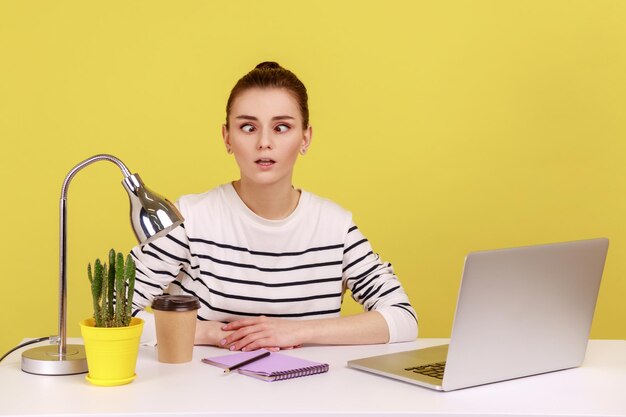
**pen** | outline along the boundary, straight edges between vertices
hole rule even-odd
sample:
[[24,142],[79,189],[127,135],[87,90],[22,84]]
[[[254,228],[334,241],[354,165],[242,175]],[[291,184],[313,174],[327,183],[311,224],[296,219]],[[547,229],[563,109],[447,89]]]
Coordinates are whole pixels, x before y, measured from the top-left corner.
[[271,352],[268,351],[261,354],[248,359],[237,364],[233,365],[228,368],[224,369],[224,373],[228,373],[233,370],[234,370],[251,363],[257,361],[270,355]]

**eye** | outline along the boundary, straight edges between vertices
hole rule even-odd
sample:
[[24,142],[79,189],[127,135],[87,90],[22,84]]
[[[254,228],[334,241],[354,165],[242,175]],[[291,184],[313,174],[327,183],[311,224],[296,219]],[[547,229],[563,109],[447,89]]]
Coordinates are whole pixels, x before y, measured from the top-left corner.
[[280,133],[284,133],[288,131],[290,128],[291,127],[285,124],[279,124],[274,128],[275,130],[276,131]]
[[249,124],[245,124],[241,126],[240,129],[246,133],[250,133],[254,131],[255,129],[255,127],[253,125]]

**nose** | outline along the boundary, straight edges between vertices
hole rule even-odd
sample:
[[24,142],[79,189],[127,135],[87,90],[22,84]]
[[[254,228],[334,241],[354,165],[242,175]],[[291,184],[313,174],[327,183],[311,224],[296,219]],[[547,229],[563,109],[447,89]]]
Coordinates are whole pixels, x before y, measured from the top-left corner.
[[271,132],[266,129],[264,129],[260,134],[258,140],[257,147],[259,150],[266,149],[272,149],[272,145]]

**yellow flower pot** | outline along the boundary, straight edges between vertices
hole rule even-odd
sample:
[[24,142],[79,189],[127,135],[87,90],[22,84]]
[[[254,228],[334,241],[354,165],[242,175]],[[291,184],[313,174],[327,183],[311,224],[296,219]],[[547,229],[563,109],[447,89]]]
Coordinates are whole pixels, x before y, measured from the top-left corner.
[[135,370],[138,353],[140,337],[143,329],[144,320],[137,318],[132,318],[129,327],[103,328],[95,327],[95,321],[92,317],[80,322],[81,333],[84,341],[89,372],[86,379],[94,385],[109,386],[128,384],[136,377]]

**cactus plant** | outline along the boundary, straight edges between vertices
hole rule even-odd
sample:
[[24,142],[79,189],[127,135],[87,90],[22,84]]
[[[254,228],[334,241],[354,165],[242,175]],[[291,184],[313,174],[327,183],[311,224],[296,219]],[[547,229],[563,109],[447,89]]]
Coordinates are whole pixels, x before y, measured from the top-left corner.
[[88,276],[91,286],[95,324],[96,327],[122,327],[130,325],[135,277],[135,263],[131,256],[127,256],[125,262],[123,253],[117,253],[112,248],[109,253],[109,265],[103,264],[98,258],[94,263],[93,274],[91,264],[87,268]]

